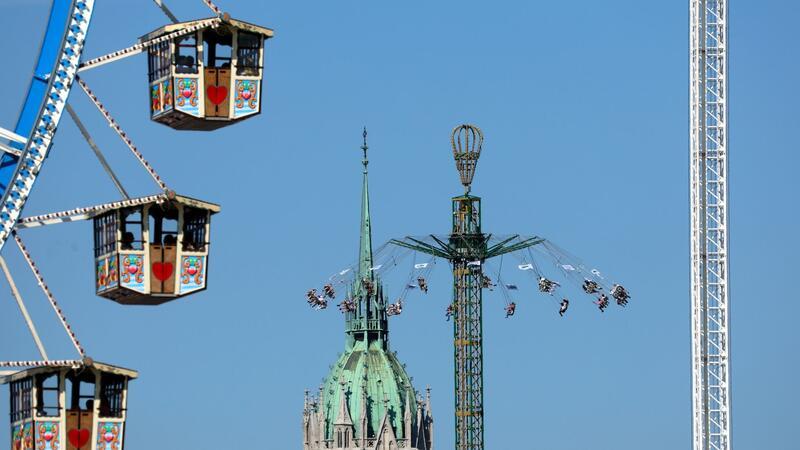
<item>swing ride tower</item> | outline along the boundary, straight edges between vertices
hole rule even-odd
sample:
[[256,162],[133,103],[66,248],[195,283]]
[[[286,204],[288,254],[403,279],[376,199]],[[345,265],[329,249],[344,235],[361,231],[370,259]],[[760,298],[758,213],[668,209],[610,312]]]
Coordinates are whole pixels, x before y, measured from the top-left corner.
[[690,163],[691,273],[692,373],[693,417],[693,450],[729,450],[731,426],[730,406],[728,260],[728,151],[727,66],[728,62],[727,15],[727,0],[690,0]]
[[451,143],[457,169],[466,193],[452,198],[452,231],[447,241],[434,236],[432,243],[409,237],[403,240],[391,240],[393,244],[448,260],[453,270],[453,305],[455,408],[455,450],[484,450],[483,370],[483,340],[482,295],[484,282],[483,265],[486,260],[508,253],[524,249],[544,241],[537,237],[519,240],[518,234],[489,246],[490,235],[481,231],[481,198],[470,194],[475,169],[482,150],[483,132],[475,125],[461,125],[452,130]]

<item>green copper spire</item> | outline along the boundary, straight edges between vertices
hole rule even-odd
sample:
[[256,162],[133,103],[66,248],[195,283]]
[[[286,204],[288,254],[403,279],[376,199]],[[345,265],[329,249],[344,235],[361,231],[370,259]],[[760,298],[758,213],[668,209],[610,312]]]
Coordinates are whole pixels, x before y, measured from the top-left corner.
[[345,313],[346,329],[348,336],[346,343],[346,348],[351,349],[359,340],[369,345],[374,343],[385,349],[389,347],[387,337],[388,327],[386,311],[386,302],[381,281],[373,269],[374,265],[373,255],[368,182],[367,131],[364,127],[363,134],[363,144],[361,148],[363,152],[363,179],[360,230],[360,240],[357,273],[349,295],[355,302],[355,310]]
[[367,130],[364,126],[363,135],[363,144],[361,148],[363,152],[363,180],[361,214],[360,241],[359,260],[359,279],[367,278],[372,279],[371,267],[373,267],[372,240],[369,204],[368,177],[368,160],[367,153],[368,149],[367,140]]

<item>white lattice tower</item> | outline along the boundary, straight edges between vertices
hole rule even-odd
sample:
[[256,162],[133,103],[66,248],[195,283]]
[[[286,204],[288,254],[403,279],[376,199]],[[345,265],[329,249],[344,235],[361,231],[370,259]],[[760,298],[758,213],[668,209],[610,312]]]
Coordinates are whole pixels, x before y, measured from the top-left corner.
[[727,175],[728,123],[727,92],[728,77],[727,0],[690,0],[690,148],[691,249],[693,408],[693,450],[730,450],[731,444],[729,329],[728,193]]

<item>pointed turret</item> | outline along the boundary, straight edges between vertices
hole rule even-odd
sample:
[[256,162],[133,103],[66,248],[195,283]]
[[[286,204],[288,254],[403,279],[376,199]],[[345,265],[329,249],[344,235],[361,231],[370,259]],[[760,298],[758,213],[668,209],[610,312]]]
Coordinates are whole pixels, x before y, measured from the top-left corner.
[[335,425],[343,425],[352,426],[353,424],[350,414],[347,399],[345,388],[346,383],[342,379],[340,382],[341,387],[340,390],[340,395],[339,408],[338,412],[337,417],[334,422]]
[[366,278],[373,280],[371,269],[373,265],[371,222],[369,203],[368,174],[368,159],[367,152],[369,148],[367,144],[367,131],[365,126],[363,133],[363,144],[361,148],[363,152],[363,181],[362,192],[361,215],[359,258],[359,280]]

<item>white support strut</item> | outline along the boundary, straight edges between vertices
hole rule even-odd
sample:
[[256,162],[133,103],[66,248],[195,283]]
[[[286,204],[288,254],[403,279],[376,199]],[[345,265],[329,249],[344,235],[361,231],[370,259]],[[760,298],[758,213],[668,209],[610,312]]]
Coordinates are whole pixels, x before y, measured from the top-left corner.
[[76,80],[84,92],[90,99],[105,118],[109,124],[115,131],[150,175],[162,191],[167,191],[168,187],[147,160],[143,156],[132,141],[122,129],[116,121],[87,85],[81,78],[76,76]]
[[0,367],[30,368],[43,367],[59,367],[70,366],[76,368],[80,367],[85,363],[80,360],[50,360],[48,361],[0,361]]
[[203,0],[203,1],[213,12],[219,16],[223,14],[221,9],[211,0]]
[[30,254],[21,239],[16,232],[11,232],[19,249],[34,275],[37,280],[37,282],[47,298],[78,353],[82,358],[86,357],[85,351],[78,340],[52,293],[46,284],[38,268],[35,264]]
[[91,219],[96,216],[110,210],[140,205],[153,202],[163,202],[169,200],[167,193],[143,197],[130,199],[87,207],[75,208],[75,209],[22,218],[18,220],[15,229],[22,229],[39,227],[47,225]]
[[9,284],[12,294],[15,299],[32,336],[42,359],[45,361],[49,360],[47,353],[34,324],[29,314],[6,263],[5,259],[0,255],[0,266]]
[[143,42],[138,43],[123,49],[92,59],[81,63],[77,71],[80,72],[104,65],[140,53],[149,47],[157,44],[175,39],[175,38],[190,34],[210,26],[215,26],[222,22],[220,18],[212,18],[200,22],[190,27]]
[[728,59],[727,0],[690,0],[690,185],[691,245],[691,317],[692,341],[693,450],[731,450],[729,301],[728,170]]

